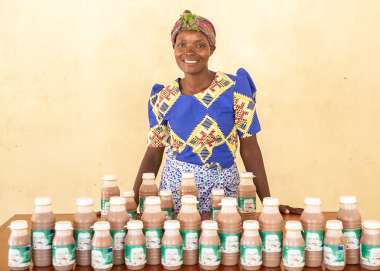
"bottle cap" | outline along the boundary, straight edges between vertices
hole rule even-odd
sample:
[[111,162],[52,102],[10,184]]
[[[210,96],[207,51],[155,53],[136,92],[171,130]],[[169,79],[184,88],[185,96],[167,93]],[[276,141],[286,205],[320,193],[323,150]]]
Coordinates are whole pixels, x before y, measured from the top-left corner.
[[132,197],[136,196],[135,195],[134,191],[126,191],[122,193],[122,196],[125,198]]
[[263,200],[263,205],[266,206],[278,206],[279,204],[279,199],[275,197],[265,197]]
[[259,224],[257,220],[245,220],[243,223],[243,229],[246,230],[258,230],[259,228]]
[[224,196],[224,189],[217,188],[213,188],[215,189],[212,189],[212,195],[217,196]]
[[148,196],[145,198],[144,205],[160,205],[161,203],[160,197],[156,196]]
[[99,222],[95,222],[93,226],[93,227],[95,231],[98,230],[110,230],[110,223],[107,221],[97,221]]
[[326,227],[327,229],[336,230],[342,230],[343,228],[342,222],[339,220],[328,220],[326,223]]
[[321,201],[320,198],[312,197],[306,197],[304,201],[305,206],[306,205],[319,206],[321,205]]
[[254,176],[252,172],[241,172],[240,175],[241,178],[253,178]]
[[113,175],[104,175],[102,178],[103,181],[117,181],[117,176]]
[[363,226],[363,228],[371,230],[376,230],[380,229],[380,221],[376,220],[364,220],[362,224]]
[[356,204],[357,202],[357,200],[355,196],[348,196],[344,195],[346,196],[341,196],[340,199],[340,203],[343,204]]
[[237,206],[237,199],[233,197],[224,197],[223,199],[222,197],[221,205],[224,206]]
[[191,179],[195,178],[194,173],[192,172],[185,172],[183,173],[182,174],[182,179],[188,179],[193,178]]
[[204,220],[203,222],[202,220],[201,228],[204,230],[216,230],[218,229],[218,225],[216,221],[210,220]]
[[116,196],[112,196],[110,199],[110,205],[125,205],[126,203],[126,199],[123,197]]
[[12,230],[21,230],[26,229],[28,228],[28,224],[26,220],[15,220],[13,221],[12,221],[9,227]]
[[180,224],[178,220],[166,220],[164,223],[164,229],[167,230],[178,230],[180,228]]
[[159,193],[159,195],[164,197],[167,196],[172,196],[172,191],[170,190],[160,190]]
[[60,230],[72,230],[73,228],[71,221],[59,221],[55,223],[55,230],[59,231]]
[[301,222],[293,220],[289,220],[288,222],[287,220],[285,226],[286,230],[302,230],[302,226]]
[[198,203],[197,198],[193,195],[183,195],[181,198],[181,204],[194,204]]
[[142,179],[155,179],[155,174],[150,172],[146,172],[148,173],[143,173],[142,175]]
[[138,230],[143,229],[143,222],[140,220],[131,220],[127,222],[127,229],[130,230]]
[[88,197],[81,197],[76,199],[76,205],[79,206],[92,206],[93,204],[93,199]]
[[51,198],[47,196],[42,196],[44,197],[36,197],[35,200],[35,205],[42,206],[50,205],[52,204],[52,200]]

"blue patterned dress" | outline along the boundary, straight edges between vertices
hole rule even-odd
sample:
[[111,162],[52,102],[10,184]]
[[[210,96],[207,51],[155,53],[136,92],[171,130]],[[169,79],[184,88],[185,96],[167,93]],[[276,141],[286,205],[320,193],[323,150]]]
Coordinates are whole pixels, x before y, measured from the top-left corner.
[[250,76],[244,69],[240,68],[235,75],[226,74],[221,72],[217,72],[215,78],[207,89],[194,95],[184,95],[179,88],[179,79],[167,85],[155,84],[152,89],[149,101],[148,110],[150,126],[148,141],[149,147],[167,147],[167,158],[161,180],[160,189],[170,189],[173,194],[175,211],[178,212],[180,204],[180,192],[181,176],[183,172],[194,172],[197,186],[200,212],[204,213],[210,210],[210,197],[212,188],[223,188],[227,196],[236,196],[237,188],[239,181],[239,176],[235,161],[235,156],[238,145],[238,139],[254,135],[261,130],[255,107],[256,88]]

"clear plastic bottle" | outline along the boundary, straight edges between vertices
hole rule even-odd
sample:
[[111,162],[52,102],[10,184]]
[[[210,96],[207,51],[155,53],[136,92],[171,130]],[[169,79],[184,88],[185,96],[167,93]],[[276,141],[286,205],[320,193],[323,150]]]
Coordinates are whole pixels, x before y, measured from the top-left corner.
[[143,214],[144,210],[144,204],[146,197],[151,196],[158,196],[158,188],[155,182],[155,174],[153,173],[143,173],[142,178],[142,182],[139,191],[139,206],[140,214]]
[[302,229],[302,225],[299,221],[295,221],[289,220],[291,221],[287,221],[285,226],[286,230],[283,242],[283,249],[282,258],[284,267],[286,271],[301,271],[305,264],[305,243],[301,233]]
[[328,220],[326,223],[326,232],[324,242],[324,264],[326,269],[335,271],[344,270],[345,266],[345,254],[344,237],[342,232],[343,226],[341,220]]
[[220,266],[221,260],[221,255],[220,240],[217,232],[218,228],[217,222],[212,220],[203,220],[201,226],[202,230],[199,241],[199,264],[202,270],[216,270]]
[[28,232],[28,226],[27,221],[23,220],[16,220],[12,221],[9,227],[11,231],[10,236],[8,240],[8,265],[9,269],[13,271],[24,270],[28,270],[31,262],[31,241],[30,236]]
[[60,271],[68,271],[73,269],[75,262],[75,241],[73,237],[73,227],[71,221],[58,221],[55,225],[55,235],[53,240],[52,259],[53,265],[55,270]]
[[238,206],[239,212],[243,220],[250,219],[255,219],[256,213],[256,188],[254,183],[253,180],[255,178],[252,172],[243,172],[241,173],[240,174],[240,183],[238,189],[239,193],[238,194]]
[[179,230],[180,224],[178,220],[165,220],[164,226],[165,232],[162,239],[161,254],[161,262],[164,269],[171,270],[176,270],[180,269],[183,263],[183,259],[182,240]]
[[262,243],[259,235],[258,228],[259,230],[259,225],[258,221],[254,220],[247,220],[243,222],[243,234],[240,243],[240,263],[244,270],[248,270],[251,271],[260,269],[262,262]]
[[124,246],[125,254],[125,262],[128,270],[140,270],[144,268],[146,263],[146,248],[145,239],[144,235],[142,231],[143,227],[143,224],[141,220],[132,220],[127,223],[128,232],[125,239],[125,248]]
[[132,219],[137,219],[137,205],[134,198],[135,194],[134,191],[125,191],[127,192],[123,192],[122,196],[126,199],[126,209],[128,213],[129,218]]
[[104,175],[102,178],[103,184],[102,182],[101,195],[101,217],[103,220],[107,219],[108,211],[109,213],[110,198],[113,196],[120,196],[120,190],[117,184],[117,177],[114,175]]

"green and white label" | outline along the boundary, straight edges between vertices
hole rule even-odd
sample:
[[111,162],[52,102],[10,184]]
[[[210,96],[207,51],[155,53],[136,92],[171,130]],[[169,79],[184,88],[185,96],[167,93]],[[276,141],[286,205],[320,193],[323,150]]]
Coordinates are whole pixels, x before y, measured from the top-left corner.
[[111,229],[110,233],[111,233],[112,238],[113,242],[113,250],[122,250],[124,247],[124,239],[126,234],[126,230],[122,229],[116,230]]
[[161,240],[163,232],[163,230],[161,229],[143,229],[144,234],[146,239],[146,248],[151,249],[156,248],[160,248],[161,246]]
[[305,248],[302,246],[284,246],[283,251],[283,260],[284,266],[289,267],[303,267],[305,263]]
[[322,230],[306,230],[302,232],[303,237],[305,241],[305,250],[308,251],[322,251],[323,249],[324,231]]
[[52,249],[52,242],[54,233],[53,229],[32,229],[32,239],[33,249],[42,250]]
[[146,247],[143,245],[125,245],[124,250],[125,259],[126,265],[135,266],[140,266],[146,264]]
[[260,235],[263,245],[263,251],[266,252],[281,252],[282,236],[282,231],[270,232],[260,231]]
[[262,263],[262,247],[259,245],[255,246],[249,245],[240,245],[240,256],[241,264],[245,266],[260,266]]
[[211,212],[212,220],[216,220],[217,216],[219,213],[221,209],[222,208],[212,208]]
[[129,218],[134,219],[138,218],[137,217],[137,210],[131,210],[127,212],[129,217]]
[[219,232],[219,236],[221,243],[221,251],[224,253],[238,253],[239,251],[239,247],[240,233],[229,233]]
[[195,230],[197,229],[193,230],[180,230],[181,235],[183,242],[183,250],[197,250],[198,248],[199,230]]
[[145,198],[144,196],[140,196],[139,199],[139,207],[140,213],[141,215],[144,211],[144,206]]
[[110,205],[110,200],[108,199],[102,199],[101,202],[101,215],[103,216],[107,216],[109,211]]
[[344,245],[338,245],[324,244],[324,263],[328,265],[335,266],[344,266],[345,264],[345,250]]
[[26,267],[30,265],[31,253],[31,246],[29,245],[27,246],[9,246],[8,251],[8,266],[14,268],[19,268]]
[[343,229],[343,234],[345,238],[345,248],[348,249],[359,249],[360,247],[361,229],[359,228],[355,228],[357,229]]
[[181,245],[177,246],[167,245],[162,245],[161,250],[161,261],[162,265],[169,266],[178,266],[183,264],[183,254],[182,247]]
[[207,266],[216,266],[220,265],[221,259],[221,250],[219,245],[210,245],[200,244],[199,247],[199,264]]
[[238,200],[238,206],[239,212],[244,213],[251,213],[255,212],[256,208],[256,198],[255,196],[251,197],[240,197],[239,195]]
[[91,259],[92,267],[95,269],[104,269],[111,268],[113,264],[112,257],[112,247],[106,248],[100,248],[94,247],[92,250],[91,255]]
[[93,230],[91,229],[85,230],[75,229],[74,232],[74,236],[76,247],[76,249],[82,251],[86,251],[91,250],[91,242],[93,234]]
[[174,218],[174,212],[173,208],[163,208],[162,210],[165,214],[166,220],[170,220]]
[[52,257],[53,265],[56,266],[65,266],[70,265],[75,263],[75,244],[70,244],[66,245],[53,245],[52,253]]
[[366,265],[376,267],[380,267],[380,245],[371,245],[361,244],[360,247],[360,252],[361,262]]

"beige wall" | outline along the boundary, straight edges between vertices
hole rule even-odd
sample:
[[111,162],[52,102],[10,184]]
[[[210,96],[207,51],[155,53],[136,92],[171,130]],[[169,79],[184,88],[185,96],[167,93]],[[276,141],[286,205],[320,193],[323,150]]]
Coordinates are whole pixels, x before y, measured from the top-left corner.
[[0,0],[0,223],[13,214],[31,212],[33,198],[38,195],[52,195],[56,212],[73,212],[75,198],[81,195],[99,196],[100,176],[106,173],[114,173],[119,176],[122,190],[130,189],[146,145],[147,123],[146,107],[151,85],[155,82],[167,82],[181,75],[173,58],[168,35],[174,22],[186,7],[214,21],[217,31],[217,49],[210,64],[211,68],[233,73],[239,67],[245,67],[252,75],[258,87],[257,106],[263,129],[259,136],[272,192],[284,203],[302,205],[304,197],[312,195],[321,197],[324,210],[336,210],[338,197],[342,194],[354,194],[358,197],[363,217],[380,219],[379,202],[380,163],[377,156],[380,152],[380,123],[377,116],[380,112],[380,83],[379,79],[380,39],[377,28],[380,23],[380,1],[308,1],[192,1],[190,5],[182,1],[36,1]]

